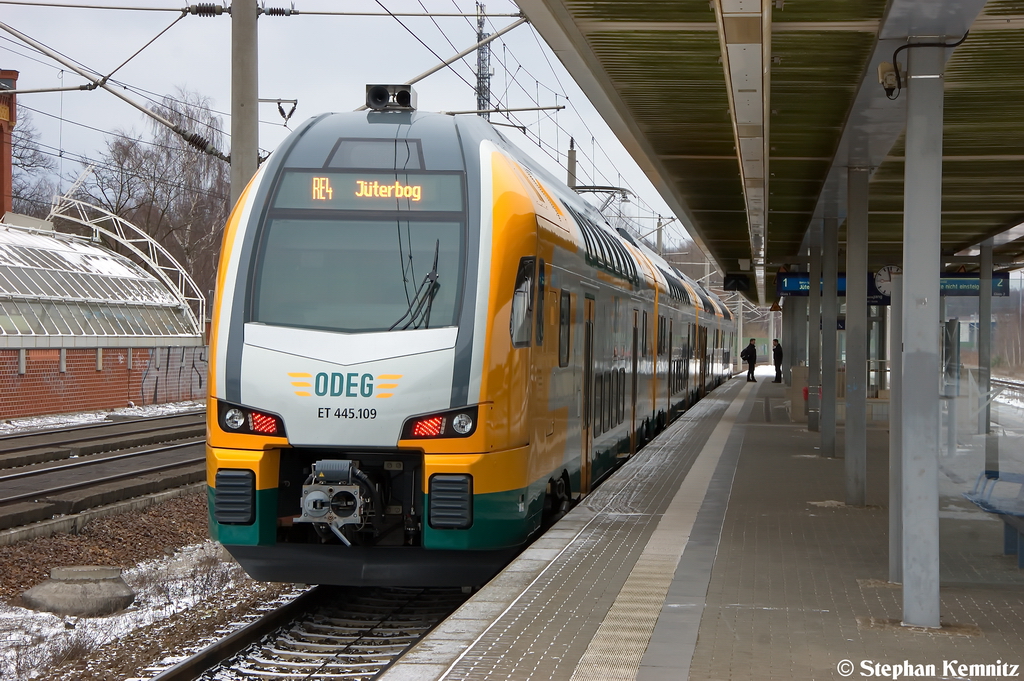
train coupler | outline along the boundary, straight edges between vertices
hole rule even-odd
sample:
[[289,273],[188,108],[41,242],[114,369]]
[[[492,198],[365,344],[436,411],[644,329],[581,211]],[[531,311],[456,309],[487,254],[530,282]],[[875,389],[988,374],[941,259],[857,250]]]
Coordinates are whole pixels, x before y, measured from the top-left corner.
[[378,533],[383,519],[383,511],[379,492],[369,477],[350,460],[337,460],[329,459],[315,462],[312,472],[303,485],[301,500],[301,514],[294,522],[312,523],[320,535],[329,530],[346,546],[352,546],[351,539],[343,532],[347,526],[359,531],[369,525]]

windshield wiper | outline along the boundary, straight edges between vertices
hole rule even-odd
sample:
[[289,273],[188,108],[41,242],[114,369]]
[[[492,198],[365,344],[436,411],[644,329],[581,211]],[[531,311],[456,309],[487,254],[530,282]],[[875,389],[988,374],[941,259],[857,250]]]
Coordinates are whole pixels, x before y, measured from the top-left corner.
[[409,304],[406,313],[387,330],[391,331],[397,329],[406,330],[410,328],[417,329],[421,327],[428,328],[431,310],[433,301],[439,288],[437,267],[439,254],[439,239],[435,245],[435,252],[432,269],[427,273]]

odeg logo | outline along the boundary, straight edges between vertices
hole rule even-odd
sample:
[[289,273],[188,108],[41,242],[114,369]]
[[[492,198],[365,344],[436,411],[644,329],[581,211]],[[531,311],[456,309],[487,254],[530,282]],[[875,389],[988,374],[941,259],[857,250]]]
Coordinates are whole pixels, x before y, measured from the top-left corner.
[[358,397],[367,398],[372,397],[386,399],[394,396],[394,390],[399,388],[398,380],[404,377],[400,374],[380,374],[375,377],[368,373],[332,373],[322,372],[315,374],[307,372],[289,372],[288,375],[294,394],[300,397],[324,396],[353,398]]
[[329,374],[321,372],[315,376],[314,390],[317,396],[348,397],[372,397],[374,390],[373,375],[368,373],[361,374],[355,373],[335,373]]

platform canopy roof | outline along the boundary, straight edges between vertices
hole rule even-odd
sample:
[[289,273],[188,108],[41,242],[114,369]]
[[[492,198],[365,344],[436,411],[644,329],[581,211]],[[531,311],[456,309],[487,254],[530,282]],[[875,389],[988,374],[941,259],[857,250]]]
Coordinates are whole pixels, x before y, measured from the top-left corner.
[[[698,242],[723,272],[747,272],[758,286],[748,295],[764,304],[774,298],[774,274],[780,266],[800,263],[812,219],[829,214],[845,219],[846,167],[870,167],[869,263],[872,269],[902,261],[903,151],[907,96],[888,99],[878,80],[878,66],[911,38],[954,43],[970,30],[967,40],[946,52],[942,224],[942,251],[948,263],[962,264],[972,247],[994,236],[997,267],[1024,258],[1024,229],[1007,232],[1024,221],[1024,0],[744,0],[518,0],[520,6]],[[897,60],[906,68],[907,50]]]
[[[189,307],[162,282],[130,259],[84,238],[43,229],[0,223],[0,347],[146,347],[201,344],[202,333]],[[44,225],[43,221],[33,220],[33,224]]]

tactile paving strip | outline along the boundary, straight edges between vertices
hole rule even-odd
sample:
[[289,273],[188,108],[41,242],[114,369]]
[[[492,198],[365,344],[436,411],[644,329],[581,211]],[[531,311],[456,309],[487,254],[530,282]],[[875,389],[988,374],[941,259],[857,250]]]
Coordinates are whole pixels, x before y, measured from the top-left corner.
[[[679,486],[741,384],[726,387],[699,403],[626,465],[555,527],[555,531],[578,527],[577,537],[555,555],[523,594],[514,600],[438,678],[453,680],[514,679],[521,680],[570,678],[639,558]],[[514,576],[515,564],[495,580],[498,585]],[[529,566],[531,548],[520,560],[525,571]]]
[[[570,681],[627,681],[637,678],[637,673],[663,609],[666,595],[676,573],[677,565],[693,533],[698,513],[702,507],[711,482],[733,433],[744,400],[735,399],[722,417],[697,459],[693,463],[632,570],[614,603],[602,622]],[[748,384],[740,393],[740,398],[751,391]]]

